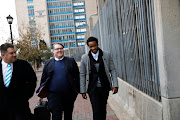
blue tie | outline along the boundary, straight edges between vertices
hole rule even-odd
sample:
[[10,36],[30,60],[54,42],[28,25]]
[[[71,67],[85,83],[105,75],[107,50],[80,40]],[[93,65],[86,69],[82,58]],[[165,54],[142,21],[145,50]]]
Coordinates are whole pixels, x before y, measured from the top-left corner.
[[7,72],[6,73],[5,82],[5,86],[8,87],[9,87],[10,82],[11,78],[12,68],[11,69],[11,64],[6,65],[8,66]]

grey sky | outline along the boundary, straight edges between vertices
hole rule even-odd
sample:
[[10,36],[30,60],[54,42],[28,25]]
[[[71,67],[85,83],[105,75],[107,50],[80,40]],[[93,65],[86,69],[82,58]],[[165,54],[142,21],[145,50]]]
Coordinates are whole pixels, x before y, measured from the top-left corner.
[[7,21],[6,17],[10,15],[13,17],[12,30],[13,38],[18,38],[17,23],[16,13],[15,6],[15,0],[3,0],[2,2],[1,0],[0,9],[0,45],[6,42],[7,39],[10,38],[10,30],[9,25]]

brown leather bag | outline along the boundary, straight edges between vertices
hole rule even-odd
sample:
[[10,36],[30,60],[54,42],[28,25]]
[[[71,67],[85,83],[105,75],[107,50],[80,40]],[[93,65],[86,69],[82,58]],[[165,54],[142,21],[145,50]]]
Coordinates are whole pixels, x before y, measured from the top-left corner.
[[45,84],[44,86],[43,86],[40,88],[38,93],[37,94],[38,97],[43,98],[47,97],[47,88]]

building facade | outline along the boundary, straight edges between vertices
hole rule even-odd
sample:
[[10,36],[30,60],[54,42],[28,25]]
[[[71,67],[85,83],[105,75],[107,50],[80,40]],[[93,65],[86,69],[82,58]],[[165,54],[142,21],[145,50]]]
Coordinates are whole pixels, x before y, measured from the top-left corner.
[[18,27],[22,28],[23,24],[27,24],[36,25],[31,29],[36,29],[36,27],[41,26],[43,34],[43,38],[47,45],[52,48],[53,43],[62,43],[65,47],[66,48],[71,47],[75,47],[84,46],[85,42],[84,41],[84,36],[86,32],[87,23],[86,19],[85,0],[37,0],[39,1],[31,0],[23,1],[23,2],[20,0],[16,0],[16,8],[18,23]]
[[97,7],[98,9],[97,2],[96,0],[86,0],[85,4],[86,3],[85,7],[86,5],[86,11],[87,23],[90,28],[93,28],[96,23],[98,19],[98,12]]

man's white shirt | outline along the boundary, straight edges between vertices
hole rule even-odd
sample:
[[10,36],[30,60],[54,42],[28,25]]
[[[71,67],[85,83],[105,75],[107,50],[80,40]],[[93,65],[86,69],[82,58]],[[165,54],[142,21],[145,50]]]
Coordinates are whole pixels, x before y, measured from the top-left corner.
[[[8,67],[8,63],[5,63],[2,59],[2,65],[3,79],[3,80],[5,84],[6,74],[7,76],[7,71],[9,68]],[[11,75],[12,77],[13,69],[13,63],[9,63],[11,64],[11,71],[12,69]]]
[[92,51],[91,53],[93,57],[97,62],[99,54],[99,49],[95,55]]

